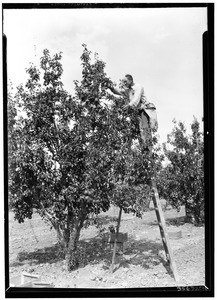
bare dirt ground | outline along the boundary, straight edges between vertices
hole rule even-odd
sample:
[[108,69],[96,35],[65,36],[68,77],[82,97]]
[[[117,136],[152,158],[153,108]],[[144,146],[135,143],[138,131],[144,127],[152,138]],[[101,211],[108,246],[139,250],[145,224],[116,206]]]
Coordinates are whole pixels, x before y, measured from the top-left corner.
[[[144,213],[143,219],[137,218],[131,214],[123,214],[120,229],[121,232],[128,232],[129,241],[128,246],[124,254],[120,254],[116,256],[116,262],[113,274],[109,271],[112,258],[112,250],[106,249],[102,247],[102,241],[99,235],[99,229],[92,226],[82,231],[80,241],[81,247],[85,249],[87,264],[74,271],[67,272],[63,255],[59,250],[56,234],[37,214],[34,214],[32,220],[27,220],[22,225],[15,221],[11,212],[9,214],[9,273],[10,279],[24,272],[40,275],[42,281],[53,283],[54,287],[73,288],[128,288],[161,287],[170,287],[177,286],[166,260],[154,209]],[[184,286],[196,286],[205,284],[205,260],[204,227],[196,227],[191,224],[184,223],[184,206],[179,213],[173,209],[165,211],[165,217],[167,226],[167,230],[181,230],[183,236],[179,239],[170,239],[170,242],[178,273],[180,280],[179,285]],[[106,226],[111,223],[111,219],[118,216],[118,209],[112,207],[108,212],[101,215],[101,219]]]

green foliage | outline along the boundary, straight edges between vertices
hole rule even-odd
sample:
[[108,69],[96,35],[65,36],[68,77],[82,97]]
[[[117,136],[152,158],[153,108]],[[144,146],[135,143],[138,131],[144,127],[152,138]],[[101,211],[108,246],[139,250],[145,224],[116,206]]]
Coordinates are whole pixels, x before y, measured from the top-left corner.
[[9,142],[11,150],[9,164],[9,181],[10,199],[16,219],[20,222],[24,222],[25,218],[31,218],[34,209],[56,229],[59,238],[66,251],[69,269],[76,267],[77,244],[81,230],[88,222],[89,216],[97,215],[102,211],[107,211],[112,203],[123,208],[125,212],[133,212],[140,217],[143,206],[143,198],[149,195],[148,185],[150,177],[150,161],[140,150],[139,146],[135,147],[138,142],[139,129],[137,111],[133,110],[123,111],[122,106],[127,100],[123,97],[118,100],[112,95],[107,92],[107,85],[112,81],[104,74],[105,63],[96,56],[93,63],[91,59],[91,53],[84,44],[84,49],[81,57],[82,69],[82,82],[75,81],[75,96],[73,97],[64,90],[61,77],[63,71],[61,63],[61,53],[51,56],[49,50],[44,50],[39,69],[32,65],[27,69],[29,78],[25,86],[19,85],[14,101],[20,106],[22,113],[18,118],[12,99],[9,99]]
[[178,209],[181,205],[185,205],[187,217],[196,224],[204,222],[204,181],[203,158],[203,136],[199,129],[199,123],[195,118],[191,125],[191,130],[192,132],[190,136],[187,135],[185,127],[183,123],[174,121],[174,128],[171,134],[168,135],[168,146],[164,145],[164,153],[169,162],[169,164],[159,173],[157,181],[160,195],[169,201],[172,205]]
[[114,191],[114,202],[116,206],[122,207],[124,212],[127,213],[133,212],[136,216],[141,218],[143,214],[143,212],[148,210],[149,205],[151,197],[151,190],[149,185],[142,184],[140,185],[127,185],[119,184],[121,185],[117,185]]
[[[60,227],[64,228],[69,216],[78,217],[81,208],[84,215],[93,212],[98,213],[109,208],[109,194],[113,187],[110,172],[111,158],[106,154],[108,139],[108,129],[106,110],[98,103],[102,93],[97,90],[98,96],[93,104],[89,103],[94,99],[90,97],[92,89],[96,94],[95,89],[100,87],[93,81],[85,98],[79,94],[88,78],[85,74],[81,86],[76,85],[76,97],[72,98],[63,88],[60,78],[62,74],[62,67],[60,63],[61,54],[51,57],[49,51],[45,50],[44,55],[41,59],[41,69],[43,73],[43,84],[40,83],[40,71],[32,65],[27,71],[30,77],[25,87],[20,86],[15,99],[22,104],[22,109],[28,118],[20,118],[19,128],[14,127],[12,131],[20,138],[16,143],[16,155],[10,162],[12,183],[9,189],[13,195],[13,204],[15,215],[19,222],[23,222],[25,218],[31,216],[33,208],[37,209],[43,217],[51,216],[52,221],[58,220]],[[103,63],[97,60],[91,67],[93,77],[102,78]],[[81,57],[85,62],[85,54]],[[73,120],[73,127],[69,126]]]

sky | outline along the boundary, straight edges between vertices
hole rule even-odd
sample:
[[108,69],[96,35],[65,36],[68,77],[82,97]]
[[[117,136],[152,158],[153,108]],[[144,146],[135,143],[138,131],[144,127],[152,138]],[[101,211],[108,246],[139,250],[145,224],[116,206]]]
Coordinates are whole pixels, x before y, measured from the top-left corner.
[[25,70],[31,61],[38,65],[43,49],[47,48],[52,55],[61,51],[63,55],[62,62],[64,72],[62,78],[65,88],[69,93],[73,93],[74,87],[73,80],[81,80],[81,63],[80,58],[83,49],[81,44],[86,43],[88,49],[93,53],[97,52],[102,60],[106,62],[105,72],[113,81],[117,82],[127,74],[131,74],[134,78],[134,82],[142,84],[149,101],[154,103],[157,108],[157,112],[159,127],[158,131],[160,142],[165,142],[167,135],[173,128],[172,120],[183,121],[188,129],[195,116],[201,124],[201,130],[203,130],[202,124],[203,110],[203,80],[202,57],[202,35],[207,29],[206,8],[170,8],[153,8],[75,9],[12,9],[3,11],[3,31],[7,37],[7,51],[8,79],[12,81],[14,87],[26,82],[27,75]]

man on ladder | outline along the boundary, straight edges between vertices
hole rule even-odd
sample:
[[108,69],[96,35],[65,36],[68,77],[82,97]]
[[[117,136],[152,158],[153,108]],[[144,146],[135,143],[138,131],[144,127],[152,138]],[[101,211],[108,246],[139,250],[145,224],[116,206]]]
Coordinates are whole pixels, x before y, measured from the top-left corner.
[[[142,151],[152,154],[152,131],[157,129],[158,126],[155,106],[151,103],[148,102],[144,92],[144,88],[139,84],[134,83],[132,75],[127,74],[120,83],[122,83],[120,88],[114,87],[115,86],[110,84],[108,87],[113,93],[119,95],[127,97],[127,102],[123,108],[125,110],[129,108],[136,109],[138,110],[139,126],[141,139],[140,140]],[[153,193],[153,201],[160,231],[161,236],[167,259],[175,279],[178,283],[179,279],[177,272],[175,263],[170,245],[164,217],[161,207],[155,179],[155,165],[153,160],[153,170],[151,178],[151,186]]]
[[156,110],[155,105],[147,101],[147,97],[145,95],[144,89],[142,85],[134,83],[132,75],[127,74],[121,81],[121,86],[122,87],[118,88],[113,85],[109,85],[108,88],[115,94],[127,97],[127,102],[122,109],[126,110],[130,108],[138,110],[139,127],[140,131],[140,135],[142,139],[142,149],[146,151],[151,151],[151,130],[157,130],[158,123],[157,122]]

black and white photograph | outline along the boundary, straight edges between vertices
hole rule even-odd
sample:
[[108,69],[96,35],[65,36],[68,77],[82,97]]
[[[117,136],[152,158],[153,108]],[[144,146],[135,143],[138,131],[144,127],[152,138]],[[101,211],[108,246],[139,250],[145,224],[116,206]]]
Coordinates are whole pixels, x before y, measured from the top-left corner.
[[178,293],[198,292],[198,296],[213,295],[211,261],[213,254],[211,215],[213,202],[211,191],[212,179],[206,186],[206,174],[212,171],[212,146],[210,142],[212,118],[212,86],[210,82],[209,53],[212,44],[209,23],[208,5],[89,4],[36,4],[4,4],[2,10],[3,38],[4,130],[5,187],[6,243],[6,289],[9,296],[26,289],[31,297],[40,292],[45,296],[48,291],[84,291],[84,297],[88,297],[88,291],[114,292],[123,291],[131,297],[131,291],[143,292],[165,290]]

